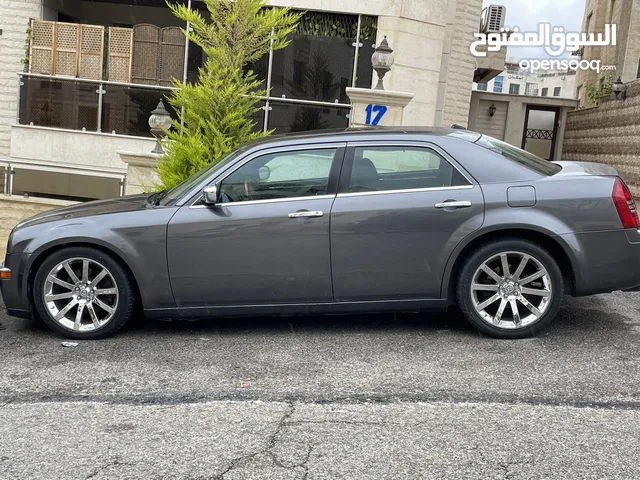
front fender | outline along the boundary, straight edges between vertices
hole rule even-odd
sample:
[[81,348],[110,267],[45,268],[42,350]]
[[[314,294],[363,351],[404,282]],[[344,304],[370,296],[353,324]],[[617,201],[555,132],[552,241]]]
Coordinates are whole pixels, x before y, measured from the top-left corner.
[[175,306],[168,273],[166,251],[167,224],[176,209],[170,208],[118,214],[92,216],[65,222],[63,221],[32,227],[38,232],[16,232],[16,237],[31,237],[24,246],[23,255],[27,259],[23,269],[30,274],[23,276],[21,286],[24,292],[28,291],[28,282],[48,253],[55,249],[73,245],[81,245],[94,246],[107,251],[118,257],[131,271],[138,286],[144,308],[170,308]]

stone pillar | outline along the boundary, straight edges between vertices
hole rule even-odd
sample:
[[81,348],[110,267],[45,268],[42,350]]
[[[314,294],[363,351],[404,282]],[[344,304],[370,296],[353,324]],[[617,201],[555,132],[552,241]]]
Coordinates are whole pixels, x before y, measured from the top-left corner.
[[157,171],[158,160],[161,155],[150,153],[146,153],[123,151],[117,151],[121,158],[127,165],[127,177],[125,191],[125,195],[130,195],[144,192],[149,190],[153,190],[160,181]]
[[25,55],[25,41],[27,37],[27,29],[31,18],[41,19],[42,0],[1,0],[0,5],[0,14],[2,34],[0,36],[0,81],[0,157],[8,158],[10,154],[11,124],[16,123],[18,106],[19,84],[19,79],[17,72],[23,71],[23,65],[21,61]]
[[401,126],[403,123],[403,113],[404,109],[414,97],[413,93],[382,90],[355,88],[347,88],[346,92],[351,101],[352,107],[350,118],[350,126],[355,127],[372,126],[376,125],[383,126]]

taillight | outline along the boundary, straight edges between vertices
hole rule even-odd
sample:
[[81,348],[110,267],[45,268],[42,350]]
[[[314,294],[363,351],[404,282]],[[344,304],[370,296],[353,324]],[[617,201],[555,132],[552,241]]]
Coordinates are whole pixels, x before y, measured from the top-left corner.
[[637,209],[633,198],[628,188],[619,176],[615,181],[612,194],[612,197],[622,224],[625,229],[630,228],[639,228],[640,226]]

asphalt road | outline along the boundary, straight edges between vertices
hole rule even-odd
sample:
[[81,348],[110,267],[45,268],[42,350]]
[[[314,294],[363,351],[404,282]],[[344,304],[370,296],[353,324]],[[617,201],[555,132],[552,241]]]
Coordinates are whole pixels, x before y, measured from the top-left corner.
[[566,479],[639,478],[640,470],[640,294],[615,294],[567,300],[556,323],[536,339],[503,342],[478,335],[458,314],[272,318],[205,321],[193,323],[156,323],[140,320],[116,337],[67,348],[39,322],[0,317],[6,329],[0,333],[0,479],[392,479],[441,478],[488,479],[549,478]]

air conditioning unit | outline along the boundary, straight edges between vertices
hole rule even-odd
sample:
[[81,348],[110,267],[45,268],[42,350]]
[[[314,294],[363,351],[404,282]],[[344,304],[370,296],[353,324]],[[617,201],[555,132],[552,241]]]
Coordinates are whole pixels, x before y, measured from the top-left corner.
[[492,4],[482,10],[480,26],[480,33],[500,33],[500,29],[504,27],[504,25],[506,14],[506,7],[502,5],[494,5]]

